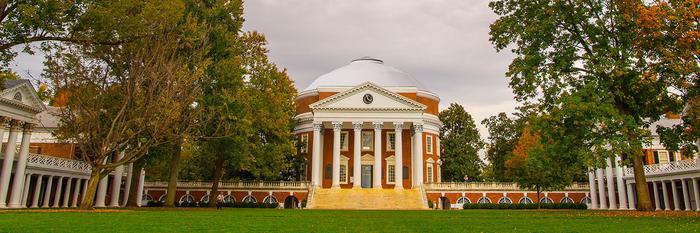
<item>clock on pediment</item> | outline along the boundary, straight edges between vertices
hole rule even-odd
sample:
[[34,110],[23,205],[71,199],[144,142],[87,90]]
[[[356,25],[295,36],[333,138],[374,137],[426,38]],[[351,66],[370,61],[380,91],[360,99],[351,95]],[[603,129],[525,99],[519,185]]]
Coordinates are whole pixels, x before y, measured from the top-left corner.
[[364,100],[362,101],[366,104],[369,104],[373,102],[373,96],[370,94],[365,94],[362,99]]

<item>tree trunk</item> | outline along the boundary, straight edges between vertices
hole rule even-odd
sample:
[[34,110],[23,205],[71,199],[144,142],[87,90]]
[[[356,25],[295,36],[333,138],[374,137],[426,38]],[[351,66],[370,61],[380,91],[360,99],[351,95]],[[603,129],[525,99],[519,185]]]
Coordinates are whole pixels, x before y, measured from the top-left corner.
[[181,159],[181,155],[182,139],[178,139],[174,146],[175,151],[172,155],[170,163],[169,178],[167,190],[166,195],[166,200],[163,206],[170,207],[174,207],[175,205],[176,192],[177,188],[178,174],[179,164]]
[[[145,159],[142,158],[134,162],[132,172],[135,174],[132,174],[131,179],[131,184],[129,189],[130,191],[128,200],[126,206],[129,207],[138,207],[138,195],[139,183],[141,175],[141,171],[145,165]],[[143,202],[142,205],[144,204]]]
[[652,211],[653,209],[651,202],[650,194],[648,188],[644,171],[644,166],[642,161],[643,157],[642,151],[638,151],[632,155],[633,166],[635,183],[637,196],[637,210],[642,211]]
[[87,189],[80,204],[79,209],[84,210],[92,210],[93,208],[95,195],[97,190],[98,185],[102,177],[101,177],[99,172],[98,169],[93,168],[93,170],[91,173],[88,183]]
[[217,160],[216,158],[214,173],[213,177],[212,186],[209,198],[209,207],[214,207],[216,204],[216,200],[215,198],[218,194],[219,183],[223,174],[223,164],[224,160],[222,155],[217,155]]
[[540,196],[541,190],[539,186],[536,187],[537,195],[537,209],[540,209],[540,199],[541,201]]

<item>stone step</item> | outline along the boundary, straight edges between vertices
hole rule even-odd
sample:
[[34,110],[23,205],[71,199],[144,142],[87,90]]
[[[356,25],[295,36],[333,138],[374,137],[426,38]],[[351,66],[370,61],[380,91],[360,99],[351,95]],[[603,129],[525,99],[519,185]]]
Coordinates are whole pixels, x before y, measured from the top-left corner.
[[342,209],[365,210],[416,210],[427,209],[427,207],[423,204],[420,191],[411,189],[398,190],[392,189],[315,189],[313,197],[312,206],[309,206],[310,209]]

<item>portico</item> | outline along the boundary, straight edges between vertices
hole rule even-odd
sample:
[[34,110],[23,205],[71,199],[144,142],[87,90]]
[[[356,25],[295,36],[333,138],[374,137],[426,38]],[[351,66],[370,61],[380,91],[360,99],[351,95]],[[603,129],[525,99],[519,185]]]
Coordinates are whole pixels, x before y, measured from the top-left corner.
[[[391,67],[384,65],[382,61],[370,58],[362,58],[320,77],[305,90],[301,92],[297,100],[298,105],[296,118],[297,124],[295,132],[302,143],[301,154],[307,154],[310,167],[307,172],[312,186],[333,189],[391,189],[420,188],[424,182],[437,182],[439,167],[438,137],[441,124],[437,116],[437,106],[439,99],[436,95],[426,91],[411,77]],[[428,170],[431,174],[426,174],[427,161],[432,161]]]

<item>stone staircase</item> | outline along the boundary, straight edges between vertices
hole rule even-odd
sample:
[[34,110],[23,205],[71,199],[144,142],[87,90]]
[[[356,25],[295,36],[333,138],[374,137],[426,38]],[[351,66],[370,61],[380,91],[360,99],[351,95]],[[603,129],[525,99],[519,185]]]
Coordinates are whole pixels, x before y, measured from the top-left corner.
[[417,189],[406,189],[402,190],[388,189],[322,189],[318,188],[313,190],[313,196],[307,207],[310,209],[341,209],[364,210],[419,210],[428,209],[423,199],[421,191]]

